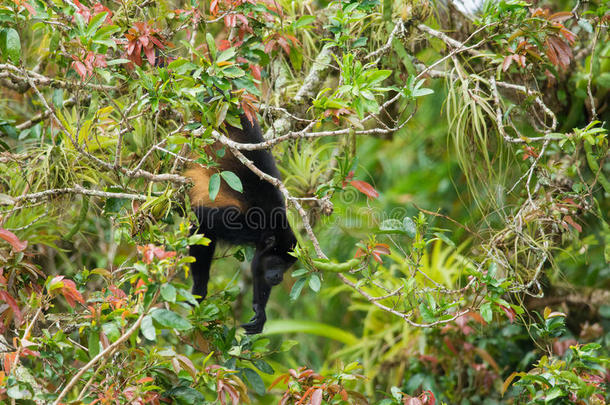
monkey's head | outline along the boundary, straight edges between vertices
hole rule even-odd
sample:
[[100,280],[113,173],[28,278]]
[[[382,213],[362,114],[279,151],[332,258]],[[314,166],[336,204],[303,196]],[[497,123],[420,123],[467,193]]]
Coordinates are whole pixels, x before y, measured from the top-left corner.
[[297,240],[292,232],[289,228],[286,232],[266,235],[263,239],[259,259],[259,265],[263,269],[265,282],[270,286],[274,286],[282,282],[284,272],[292,266],[295,262],[296,258],[287,253],[295,248]]

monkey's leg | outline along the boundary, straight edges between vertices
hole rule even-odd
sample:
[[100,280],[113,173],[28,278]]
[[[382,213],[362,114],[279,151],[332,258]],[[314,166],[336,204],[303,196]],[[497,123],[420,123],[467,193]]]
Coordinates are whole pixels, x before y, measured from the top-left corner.
[[208,246],[198,245],[193,245],[189,246],[189,254],[197,260],[189,265],[190,267],[194,283],[193,282],[192,294],[202,296],[197,300],[202,301],[207,296],[207,292],[210,268],[215,248],[216,241],[212,240]]
[[[255,314],[249,323],[242,325],[246,331],[247,334],[256,334],[262,332],[266,319],[266,307],[271,291],[271,287],[264,281],[264,270],[253,266],[253,309]],[[258,260],[253,260],[253,265],[257,265]]]

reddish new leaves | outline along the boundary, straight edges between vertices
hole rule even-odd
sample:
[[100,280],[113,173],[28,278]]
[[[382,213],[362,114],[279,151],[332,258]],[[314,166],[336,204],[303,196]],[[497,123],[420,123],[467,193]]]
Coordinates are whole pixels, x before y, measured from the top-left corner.
[[155,51],[155,47],[162,50],[166,48],[161,39],[159,32],[156,28],[152,27],[151,23],[141,22],[136,22],[128,31],[125,36],[128,40],[126,51],[128,59],[138,66],[142,65],[141,53],[143,51],[148,61],[152,65],[154,65],[156,60]]
[[105,20],[105,23],[112,24],[112,18],[113,12],[105,6],[100,3],[95,3],[91,9],[81,4],[78,0],[74,0],[74,3],[77,7],[77,13],[82,16],[84,20],[88,23],[94,16],[103,12],[107,13]]
[[257,98],[253,95],[249,93],[245,92],[241,98],[241,106],[243,110],[245,115],[252,125],[254,123],[258,109],[258,107],[254,104],[257,102]]
[[423,393],[416,397],[411,396],[404,393],[403,400],[403,405],[435,405],[435,395],[430,391],[428,390],[423,392]]
[[50,293],[58,289],[71,307],[74,308],[77,302],[84,304],[85,303],[84,299],[82,295],[76,288],[76,284],[71,280],[67,279],[63,276],[60,275],[55,277],[48,283],[47,287]]
[[152,263],[154,257],[160,260],[176,256],[176,251],[165,251],[163,247],[158,247],[152,244],[146,245],[137,247],[138,251],[142,254],[144,263],[148,264]]
[[[281,405],[287,404],[306,405],[321,405],[325,395],[327,399],[329,399],[339,395],[343,401],[348,401],[350,395],[346,389],[339,383],[332,381],[328,378],[316,373],[312,370],[305,367],[301,367],[298,369],[291,369],[286,373],[281,375],[270,385],[270,389],[280,383],[290,386],[284,393],[279,403]],[[297,384],[293,386],[288,382],[293,379]],[[359,375],[353,375],[358,378],[364,378]],[[300,387],[298,390],[290,387]]]
[[[23,320],[22,314],[18,304],[14,298],[8,292],[4,290],[0,290],[0,300],[5,302],[7,304],[15,318],[19,321],[17,324],[21,324]],[[10,315],[8,319],[10,320]]]
[[287,56],[288,54],[289,56],[291,47],[295,47],[300,44],[297,38],[292,35],[285,33],[276,32],[265,39],[265,53],[269,54],[279,46],[283,49]]
[[93,75],[93,71],[95,67],[107,67],[106,59],[106,55],[101,54],[97,54],[89,50],[84,58],[81,55],[80,59],[73,55],[72,56],[73,59],[72,66],[82,79],[83,80],[87,79]]
[[355,258],[370,256],[379,263],[382,263],[381,255],[390,255],[391,253],[389,246],[387,244],[381,243],[369,242],[365,248],[359,247],[355,254]]
[[15,252],[19,252],[24,250],[27,246],[27,241],[22,241],[12,232],[5,229],[0,229],[0,238],[9,243]]

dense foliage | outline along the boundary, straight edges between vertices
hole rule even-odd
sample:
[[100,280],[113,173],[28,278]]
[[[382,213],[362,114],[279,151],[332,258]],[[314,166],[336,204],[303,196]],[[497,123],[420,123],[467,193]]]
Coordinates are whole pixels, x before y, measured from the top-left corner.
[[[487,1],[474,13],[450,1],[398,0],[290,1],[286,0],[100,0],[0,0],[0,400],[4,403],[198,404],[203,403],[370,404],[606,404],[610,399],[610,224],[610,165],[607,130],[610,113],[610,8],[602,1]],[[294,253],[300,261],[271,296],[269,320],[262,335],[249,336],[238,326],[251,317],[248,263],[253,249],[247,246],[217,250],[209,296],[200,304],[190,292],[188,245],[209,243],[209,238],[189,232],[195,221],[186,192],[191,182],[180,174],[186,164],[217,168],[215,160],[223,154],[270,148],[284,176],[278,186],[286,199],[299,243]],[[262,144],[239,144],[223,136],[228,126],[240,126],[239,114],[260,122],[266,137]],[[224,183],[238,191],[243,187],[235,173],[218,169],[208,184],[213,197]],[[211,155],[211,143],[223,146]]]

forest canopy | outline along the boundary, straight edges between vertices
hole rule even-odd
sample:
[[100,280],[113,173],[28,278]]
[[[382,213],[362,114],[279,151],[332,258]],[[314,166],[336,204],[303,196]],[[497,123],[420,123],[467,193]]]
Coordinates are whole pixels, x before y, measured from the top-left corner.
[[[605,1],[521,0],[481,1],[376,0],[306,1],[270,0],[0,0],[0,403],[15,404],[381,404],[606,404],[610,399],[610,166],[608,138],[610,111],[610,6]],[[252,318],[252,245],[217,247],[207,297],[200,302],[191,290],[189,246],[209,246],[210,235],[192,232],[197,223],[188,194],[194,183],[184,173],[185,167],[200,167],[211,173],[206,189],[212,201],[223,190],[244,193],[243,177],[218,165],[227,153],[281,193],[298,243],[291,254],[298,260],[270,296],[264,332],[248,336],[240,325]],[[282,179],[270,176],[248,159],[252,151],[269,151],[276,160]],[[245,121],[261,124],[262,142],[242,142],[229,135]]]

